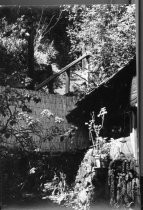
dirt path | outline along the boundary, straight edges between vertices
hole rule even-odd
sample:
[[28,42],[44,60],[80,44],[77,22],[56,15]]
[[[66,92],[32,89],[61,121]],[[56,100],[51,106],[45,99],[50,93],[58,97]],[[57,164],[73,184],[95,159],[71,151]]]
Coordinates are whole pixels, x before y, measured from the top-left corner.
[[54,203],[49,200],[40,200],[36,201],[26,201],[14,203],[8,204],[3,206],[2,210],[67,210],[67,208],[65,207],[60,206]]
[[[63,207],[65,206],[60,206],[56,204],[49,200],[39,200],[37,201],[25,201],[17,203],[5,205],[3,206],[2,210],[72,210],[74,209]],[[103,203],[97,203],[93,205],[92,205],[90,209],[91,210],[111,210],[111,206],[110,208],[107,204]],[[133,210],[138,210],[141,208],[136,208]]]
[[[49,200],[40,200],[38,201],[24,201],[22,202],[5,205],[3,206],[2,210],[72,210],[74,209],[63,207],[65,206],[60,206],[56,204]],[[112,209],[107,206],[108,205],[102,204],[98,204],[100,203],[96,204],[92,206],[91,206],[90,210],[96,210],[94,209],[101,210],[109,210]]]

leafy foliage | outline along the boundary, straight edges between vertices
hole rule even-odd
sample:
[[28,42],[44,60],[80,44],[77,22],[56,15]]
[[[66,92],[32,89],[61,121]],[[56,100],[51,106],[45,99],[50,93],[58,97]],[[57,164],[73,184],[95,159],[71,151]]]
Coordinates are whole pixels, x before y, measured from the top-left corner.
[[[13,8],[8,8],[10,15],[5,12],[0,21],[0,37],[1,39],[0,44],[1,62],[1,66],[0,66],[3,70],[2,84],[5,85],[7,84],[12,86],[23,87],[27,86],[30,88],[34,88],[35,83],[39,83],[45,79],[45,73],[47,78],[51,73],[48,67],[51,62],[55,62],[55,60],[59,52],[56,50],[54,42],[55,36],[50,36],[62,16],[62,12],[60,12],[59,8],[34,8],[23,7],[21,8],[15,7]],[[14,14],[14,18],[10,17]],[[44,67],[40,68],[44,63]],[[42,79],[41,73],[44,75]],[[1,8],[2,11],[5,8]]]
[[0,45],[2,50],[0,51],[1,55],[1,67],[3,67],[5,69],[4,74],[4,78],[2,78],[3,83],[1,84],[7,84],[7,83],[11,84],[12,80],[15,81],[19,82],[20,81],[22,82],[24,79],[24,74],[26,70],[25,60],[24,58],[26,55],[26,40],[24,40],[20,34],[22,35],[20,30],[19,27],[23,19],[24,18],[18,18],[16,24],[8,24],[8,20],[7,22],[6,18],[2,18],[0,22],[1,22],[0,39]]
[[[38,8],[34,7],[28,8],[27,7],[1,8],[0,35],[1,40],[0,42],[1,66],[3,73],[3,77],[1,78],[2,84],[9,84],[12,86],[21,86],[21,82],[25,86],[32,88],[34,87],[36,83],[41,83],[45,78],[45,71],[47,78],[50,75],[48,67],[49,64],[54,63],[60,68],[62,68],[74,59],[78,57],[86,51],[90,51],[93,56],[90,60],[90,65],[86,67],[80,63],[74,70],[80,72],[81,75],[85,73],[88,80],[88,88],[90,89],[98,85],[104,80],[109,77],[128,62],[135,54],[136,46],[135,5],[120,5],[113,4],[104,5],[67,5],[59,7],[44,7]],[[73,81],[77,83],[75,86],[76,90],[81,88],[81,81],[77,80],[77,76],[71,75]],[[60,83],[56,81],[57,86],[63,85],[64,75]],[[41,65],[45,65],[45,67],[41,69]]]
[[[93,56],[90,60],[90,80],[89,82],[91,86],[96,86],[100,84],[100,82],[104,80],[126,64],[135,54],[136,46],[136,37],[135,14],[135,5],[107,4],[108,5],[101,4],[99,5],[65,5],[64,9],[69,12],[69,25],[67,28],[67,32],[71,42],[70,54],[77,57],[86,51],[90,51]],[[80,65],[79,68],[83,68]]]
[[[42,143],[48,141],[52,144],[56,137],[57,137],[64,134],[64,133],[68,130],[64,129],[64,119],[60,118],[61,117],[56,116],[50,111],[48,109],[44,109],[41,113],[40,117],[36,117],[30,116],[26,113],[22,112],[19,113],[19,120],[18,125],[21,124],[22,124],[25,131],[29,134],[30,138],[36,138],[35,145],[35,149],[41,150]],[[49,149],[51,149],[50,147]]]
[[0,144],[3,145],[7,144],[7,143],[13,146],[14,146],[15,142],[15,140],[18,147],[18,144],[21,149],[34,149],[34,143],[32,138],[30,134],[31,130],[24,127],[24,125],[20,123],[19,118],[20,113],[23,112],[27,117],[27,121],[28,121],[30,117],[29,115],[32,111],[28,104],[26,103],[31,100],[37,103],[41,100],[40,99],[33,95],[30,96],[21,94],[20,92],[14,89],[11,89],[8,87],[1,92],[0,97],[0,119],[1,117],[0,124]]

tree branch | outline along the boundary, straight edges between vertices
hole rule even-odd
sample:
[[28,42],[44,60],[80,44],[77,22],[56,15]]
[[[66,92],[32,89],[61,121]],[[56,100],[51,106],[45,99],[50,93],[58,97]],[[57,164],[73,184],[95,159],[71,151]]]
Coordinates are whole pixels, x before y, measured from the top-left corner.
[[48,26],[45,28],[43,32],[43,36],[45,36],[46,32],[44,35],[44,31],[45,33],[46,31],[50,25],[52,21],[55,16],[56,15],[53,15],[49,22]]
[[59,21],[61,17],[62,13],[62,11],[61,11],[58,18],[57,19],[56,23],[52,26],[51,27],[44,35],[44,36],[52,30],[56,25]]

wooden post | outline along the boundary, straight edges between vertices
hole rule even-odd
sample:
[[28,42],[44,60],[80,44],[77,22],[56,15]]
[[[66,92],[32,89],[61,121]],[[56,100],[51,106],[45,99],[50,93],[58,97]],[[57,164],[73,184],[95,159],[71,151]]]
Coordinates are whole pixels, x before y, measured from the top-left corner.
[[70,91],[70,70],[69,70],[67,71],[66,72],[66,88],[65,92],[67,95]]
[[[87,82],[86,83],[88,88],[89,82],[89,57],[88,60],[86,56],[82,61],[82,71],[86,71],[87,73],[87,77],[86,78]],[[85,45],[83,42],[82,47],[82,54],[83,56],[86,52]]]

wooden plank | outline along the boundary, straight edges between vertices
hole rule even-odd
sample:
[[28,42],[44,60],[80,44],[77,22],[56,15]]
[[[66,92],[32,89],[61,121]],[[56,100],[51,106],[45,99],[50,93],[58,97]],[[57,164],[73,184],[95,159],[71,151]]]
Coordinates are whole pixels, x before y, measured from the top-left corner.
[[83,59],[92,55],[90,54],[92,53],[88,52],[86,53],[82,56],[77,59],[69,64],[63,68],[62,67],[61,71],[51,76],[45,80],[34,89],[37,90],[38,90],[49,83],[50,81],[56,78],[68,70],[68,69],[76,64]]
[[70,70],[69,70],[67,71],[66,72],[66,89],[65,93],[68,94],[70,91]]

